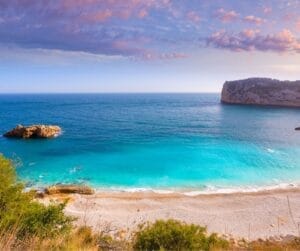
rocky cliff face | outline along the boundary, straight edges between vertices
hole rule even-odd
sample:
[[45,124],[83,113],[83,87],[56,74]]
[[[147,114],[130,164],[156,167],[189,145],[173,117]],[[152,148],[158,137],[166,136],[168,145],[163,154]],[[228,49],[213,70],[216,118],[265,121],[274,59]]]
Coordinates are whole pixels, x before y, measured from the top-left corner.
[[233,81],[227,81],[223,86],[221,100],[223,103],[236,104],[269,105],[279,106],[294,107],[300,107],[300,81],[281,81],[272,79],[264,78],[249,78],[249,79]]
[[5,137],[22,138],[51,138],[56,136],[61,133],[61,129],[59,126],[45,125],[35,125],[27,126],[19,125],[10,131],[4,134]]

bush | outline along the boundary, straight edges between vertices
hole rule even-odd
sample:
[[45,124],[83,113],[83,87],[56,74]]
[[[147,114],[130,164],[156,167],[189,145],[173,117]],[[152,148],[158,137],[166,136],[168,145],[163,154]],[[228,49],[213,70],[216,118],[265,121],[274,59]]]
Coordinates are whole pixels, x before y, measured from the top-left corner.
[[141,226],[139,231],[135,233],[134,242],[134,249],[137,250],[178,250],[204,250],[221,249],[223,250],[228,248],[229,244],[227,241],[219,237],[215,234],[207,235],[206,228],[197,225],[184,223],[174,220],[169,220],[165,221],[159,220],[152,224],[148,224]]
[[35,201],[33,192],[25,193],[23,184],[17,180],[15,170],[11,162],[0,155],[0,235],[2,244],[8,239],[7,235],[13,236],[13,239],[20,240],[24,240],[31,237],[46,238],[69,232],[72,225],[73,218],[66,216],[63,211],[65,204],[59,204],[46,206]]

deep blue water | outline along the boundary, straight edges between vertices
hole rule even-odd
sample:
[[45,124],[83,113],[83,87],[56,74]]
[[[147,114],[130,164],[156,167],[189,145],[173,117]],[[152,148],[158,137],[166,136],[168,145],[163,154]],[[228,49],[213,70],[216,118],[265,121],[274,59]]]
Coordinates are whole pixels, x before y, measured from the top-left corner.
[[226,188],[273,185],[281,183],[300,183],[300,133],[293,129],[300,125],[300,110],[284,108],[222,105],[219,101],[219,94],[93,94],[79,95],[0,95],[0,132],[3,133],[19,124],[33,124],[37,123],[56,124],[63,128],[63,134],[58,138],[46,140],[17,140],[0,137],[0,152],[16,162],[18,175],[36,185],[43,185],[51,183],[83,182],[100,187],[111,188],[146,188],[201,189],[213,186]]

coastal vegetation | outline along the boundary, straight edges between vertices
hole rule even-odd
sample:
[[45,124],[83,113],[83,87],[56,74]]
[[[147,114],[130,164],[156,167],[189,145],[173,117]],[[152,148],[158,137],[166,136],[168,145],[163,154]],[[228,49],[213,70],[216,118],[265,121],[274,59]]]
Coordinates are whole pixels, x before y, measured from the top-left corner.
[[91,227],[86,226],[76,227],[74,223],[75,218],[66,215],[64,211],[67,201],[63,203],[51,203],[48,205],[42,204],[35,199],[35,191],[25,192],[23,183],[18,180],[13,163],[9,160],[0,155],[0,250],[179,250],[293,250],[300,250],[300,239],[295,237],[282,241],[266,240],[268,241],[259,240],[254,242],[227,240],[215,234],[208,234],[205,227],[192,224],[188,224],[175,220],[159,220],[153,223],[147,223],[141,226],[127,238],[117,235],[111,235],[104,231],[93,231]]
[[52,238],[69,233],[71,229],[73,218],[65,215],[63,211],[66,203],[57,204],[53,204],[46,206],[34,200],[34,192],[24,192],[24,185],[18,180],[13,166],[11,161],[6,159],[2,156],[0,156],[0,233],[1,243],[0,249],[2,250],[7,246],[23,244],[34,237],[39,239]]
[[205,228],[197,225],[191,224],[182,223],[178,221],[174,220],[169,220],[165,221],[159,220],[152,224],[148,224],[141,226],[139,231],[135,234],[134,249],[137,250],[203,250],[227,250],[229,246],[229,242],[219,237],[215,234],[208,235]]

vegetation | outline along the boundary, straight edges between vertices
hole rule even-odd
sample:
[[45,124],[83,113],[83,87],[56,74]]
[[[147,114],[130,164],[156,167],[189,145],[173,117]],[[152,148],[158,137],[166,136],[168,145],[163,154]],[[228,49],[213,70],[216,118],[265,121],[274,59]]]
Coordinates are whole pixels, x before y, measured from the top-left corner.
[[[10,245],[13,241],[15,244],[25,242],[33,237],[35,237],[40,239],[51,238],[61,235],[68,234],[71,230],[73,218],[65,215],[63,211],[65,204],[59,204],[46,206],[38,202],[34,201],[34,193],[31,192],[25,193],[23,184],[17,180],[15,170],[11,162],[0,155],[0,229],[1,245],[3,246]],[[7,238],[8,235],[14,238]]]
[[207,234],[206,228],[192,224],[188,224],[174,220],[159,220],[155,222],[142,225],[137,232],[133,234],[132,239],[127,240],[101,232],[95,233],[87,226],[76,228],[72,226],[73,218],[65,215],[63,210],[67,202],[60,204],[52,204],[47,206],[35,201],[33,192],[24,192],[24,186],[17,178],[14,168],[11,162],[0,155],[0,250],[64,250],[68,251],[77,250],[166,250],[178,251],[185,250],[270,250],[300,250],[300,238],[291,238],[281,241],[261,240],[250,242],[242,241],[236,244],[231,243],[215,234]]
[[220,249],[224,250],[229,248],[229,243],[225,240],[219,237],[215,234],[207,235],[206,228],[192,224],[188,224],[184,223],[174,220],[169,220],[165,221],[159,220],[154,223],[141,226],[139,231],[135,235],[134,249],[139,250],[179,250],[205,250]]

